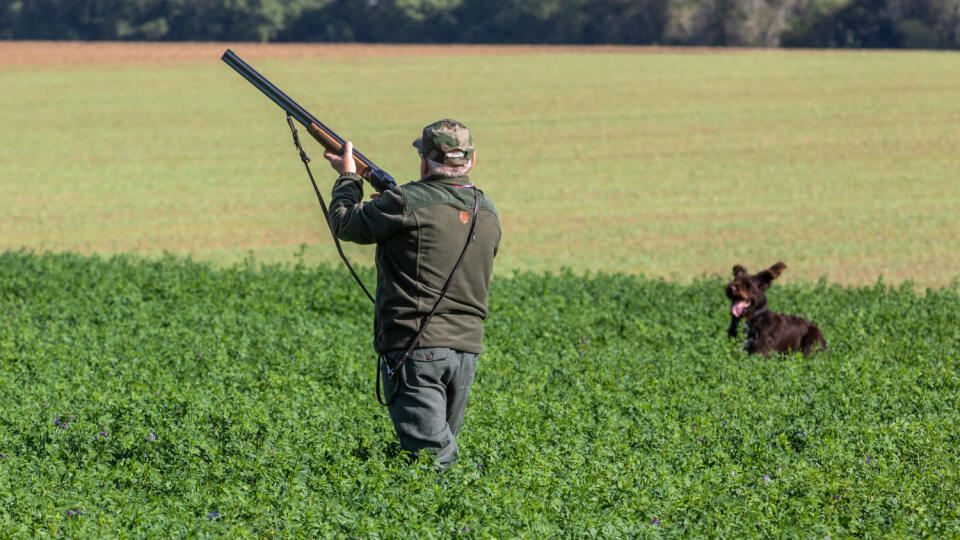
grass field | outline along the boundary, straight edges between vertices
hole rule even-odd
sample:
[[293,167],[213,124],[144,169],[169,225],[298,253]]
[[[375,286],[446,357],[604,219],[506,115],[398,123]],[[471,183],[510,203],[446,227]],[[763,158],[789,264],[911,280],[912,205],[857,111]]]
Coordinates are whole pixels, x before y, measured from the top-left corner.
[[321,267],[240,265],[220,269],[191,261],[4,253],[0,263],[0,537],[128,538],[132,537],[247,538],[957,538],[960,534],[960,297],[954,288],[917,293],[910,287],[846,288],[825,283],[775,285],[769,293],[772,309],[805,313],[824,328],[830,350],[813,358],[748,356],[725,336],[728,308],[719,279],[696,280],[686,284],[621,275],[523,274],[494,280],[486,343],[460,440],[460,461],[440,476],[426,460],[409,467],[399,452],[388,417],[374,400],[369,308],[345,271]]
[[[472,128],[478,149],[478,168],[472,178],[497,201],[505,232],[496,275],[518,269],[623,272],[688,281],[697,276],[727,273],[736,261],[753,268],[783,259],[789,268],[783,279],[861,284],[910,280],[922,286],[943,286],[960,276],[960,107],[960,62],[954,52],[679,51],[662,49],[308,47],[293,48],[234,45],[236,52],[398,178],[412,179],[418,169],[410,142],[422,126],[438,117],[455,116]],[[336,256],[280,111],[219,60],[220,45],[106,46],[0,43],[0,141],[0,248],[156,255],[166,250],[225,265],[253,254],[261,261],[289,261],[305,242],[307,262],[332,261]],[[320,178],[332,179],[316,145],[310,144]],[[369,249],[347,250],[360,264],[370,264]]]

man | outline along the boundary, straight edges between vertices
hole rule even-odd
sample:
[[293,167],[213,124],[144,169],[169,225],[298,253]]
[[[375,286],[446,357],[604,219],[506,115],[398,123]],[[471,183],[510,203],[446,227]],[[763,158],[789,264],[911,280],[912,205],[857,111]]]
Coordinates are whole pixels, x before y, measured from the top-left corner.
[[[339,239],[363,244],[376,243],[377,286],[374,325],[374,346],[385,362],[380,374],[386,396],[397,396],[388,409],[401,446],[415,459],[423,449],[434,452],[441,467],[450,466],[457,452],[456,436],[460,430],[479,354],[483,352],[483,322],[488,312],[488,290],[501,232],[495,205],[471,183],[468,176],[477,158],[469,130],[459,122],[444,119],[426,126],[413,144],[420,153],[420,180],[371,196],[372,201],[362,202],[362,179],[357,174],[350,141],[346,143],[342,157],[326,152],[325,157],[340,175],[333,188],[329,220],[332,231]],[[474,217],[476,227],[461,264],[432,318],[425,322],[464,249]],[[404,354],[424,324],[428,324],[410,357],[401,362]]]

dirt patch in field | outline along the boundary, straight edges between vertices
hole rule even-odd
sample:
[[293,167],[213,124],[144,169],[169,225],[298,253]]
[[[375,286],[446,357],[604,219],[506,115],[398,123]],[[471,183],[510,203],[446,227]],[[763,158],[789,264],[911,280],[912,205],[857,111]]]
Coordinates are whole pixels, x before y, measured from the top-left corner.
[[412,45],[378,44],[301,44],[222,43],[106,42],[33,41],[0,41],[0,66],[19,65],[65,65],[89,63],[162,62],[217,59],[228,48],[233,48],[246,59],[281,58],[320,58],[458,55],[579,53],[660,53],[669,52],[700,53],[712,51],[746,51],[752,49],[716,49],[696,47],[652,47],[600,45],[596,46],[498,45]]

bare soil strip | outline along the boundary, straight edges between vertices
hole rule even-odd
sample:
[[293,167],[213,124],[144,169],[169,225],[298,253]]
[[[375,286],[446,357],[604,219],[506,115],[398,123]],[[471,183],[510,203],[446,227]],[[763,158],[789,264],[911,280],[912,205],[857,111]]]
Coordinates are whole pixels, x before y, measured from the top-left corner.
[[758,51],[763,49],[716,49],[700,47],[615,46],[606,45],[586,46],[556,45],[421,45],[399,44],[305,44],[190,42],[89,42],[64,41],[0,41],[0,66],[21,65],[68,65],[90,63],[161,62],[204,60],[218,57],[227,48],[234,48],[247,59],[282,58],[319,58],[433,56],[458,55],[581,53],[656,53],[673,52],[700,53],[719,50],[726,51]]

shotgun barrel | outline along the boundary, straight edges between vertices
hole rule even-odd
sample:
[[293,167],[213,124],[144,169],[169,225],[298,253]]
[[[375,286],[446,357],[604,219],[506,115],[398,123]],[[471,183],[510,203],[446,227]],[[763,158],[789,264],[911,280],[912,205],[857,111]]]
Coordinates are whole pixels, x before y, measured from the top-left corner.
[[[309,133],[327,150],[336,154],[341,154],[345,144],[344,140],[312,115],[235,54],[231,49],[226,49],[221,59],[262,92],[306,128]],[[393,177],[359,152],[354,150],[353,155],[356,162],[358,174],[369,181],[378,192],[382,192],[397,185]]]

